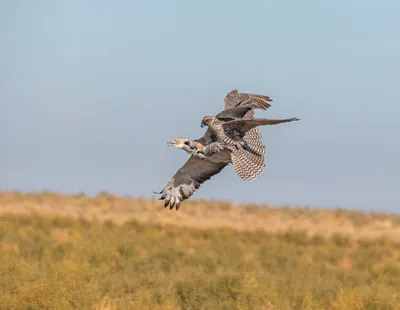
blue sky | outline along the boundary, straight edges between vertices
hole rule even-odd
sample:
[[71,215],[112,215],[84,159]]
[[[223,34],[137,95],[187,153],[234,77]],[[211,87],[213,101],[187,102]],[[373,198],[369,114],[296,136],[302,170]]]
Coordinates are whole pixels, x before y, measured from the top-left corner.
[[400,103],[400,42],[398,34],[400,1],[314,1],[190,1],[40,1],[1,1],[0,8],[0,136],[2,144],[0,155],[0,188],[27,191],[49,190],[70,193],[83,191],[91,195],[103,190],[122,195],[152,197],[152,191],[160,190],[189,157],[184,152],[166,147],[166,142],[176,137],[199,138],[206,129],[199,126],[202,116],[218,113],[222,109],[224,95],[234,88],[244,92],[264,94],[274,98],[273,105],[268,111],[258,111],[258,117],[300,117],[301,122],[261,128],[268,149],[267,166],[262,175],[250,184],[240,180],[231,166],[203,185],[193,197],[229,200],[234,202],[303,205],[314,207],[338,207],[398,212],[400,207],[397,195],[400,189]]

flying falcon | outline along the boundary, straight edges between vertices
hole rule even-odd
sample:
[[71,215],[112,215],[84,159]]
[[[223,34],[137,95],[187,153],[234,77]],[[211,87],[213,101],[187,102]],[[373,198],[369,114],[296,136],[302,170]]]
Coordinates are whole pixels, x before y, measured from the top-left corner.
[[225,96],[224,110],[215,116],[207,116],[203,118],[202,126],[209,126],[203,137],[193,141],[186,138],[175,139],[168,144],[192,154],[187,161],[175,174],[158,194],[162,195],[159,199],[164,201],[164,208],[169,205],[171,210],[175,205],[178,211],[180,204],[187,199],[206,181],[218,173],[230,163],[234,165],[235,171],[244,180],[250,181],[256,178],[262,171],[264,164],[265,145],[260,140],[262,136],[257,127],[265,125],[270,125],[299,120],[295,118],[279,120],[261,119],[254,119],[254,109],[268,109],[272,100],[268,97],[254,94],[238,93],[235,89]]
[[[205,116],[202,121],[201,127],[207,126],[216,136],[218,143],[225,148],[231,149],[231,157],[234,168],[238,175],[244,180],[250,181],[255,179],[258,175],[262,173],[262,168],[264,165],[264,153],[265,147],[262,143],[261,147],[257,144],[254,148],[254,142],[259,143],[259,140],[250,140],[251,144],[246,141],[246,134],[259,126],[272,125],[300,120],[298,118],[280,119],[245,119],[221,120],[221,118],[217,116]],[[204,148],[199,149],[195,152],[202,153],[207,153],[208,145]],[[233,111],[245,108],[243,107],[233,108]]]

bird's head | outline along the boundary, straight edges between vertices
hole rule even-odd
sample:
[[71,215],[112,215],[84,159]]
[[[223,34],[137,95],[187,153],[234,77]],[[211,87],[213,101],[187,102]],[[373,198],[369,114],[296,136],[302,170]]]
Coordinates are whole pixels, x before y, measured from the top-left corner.
[[208,125],[212,119],[214,117],[210,116],[206,116],[202,119],[201,126],[201,127],[208,126]]
[[168,147],[169,146],[173,146],[173,147],[186,150],[186,151],[192,148],[191,145],[190,140],[186,138],[177,138],[169,142],[167,142]]

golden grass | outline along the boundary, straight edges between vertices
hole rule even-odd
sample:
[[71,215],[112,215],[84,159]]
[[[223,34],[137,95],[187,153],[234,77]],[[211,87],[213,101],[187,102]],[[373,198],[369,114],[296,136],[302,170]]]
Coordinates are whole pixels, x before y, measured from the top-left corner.
[[95,197],[88,197],[84,194],[69,195],[47,192],[38,193],[0,192],[0,214],[12,213],[25,214],[34,214],[38,213],[82,217],[91,220],[111,220],[116,223],[120,224],[133,219],[141,223],[159,224],[163,225],[174,224],[181,226],[197,228],[231,228],[241,231],[262,231],[274,233],[292,231],[304,231],[311,236],[318,235],[329,237],[338,234],[356,239],[377,239],[382,238],[400,241],[400,214],[392,215],[380,213],[369,213],[358,211],[348,211],[343,209],[329,210],[324,209],[292,208],[276,208],[260,205],[234,205],[228,202],[214,201],[189,200],[184,202],[179,211],[166,209],[163,208],[163,202],[155,199],[137,199],[125,197],[118,197],[104,192]]
[[[163,209],[159,201],[123,198],[103,194],[91,199],[83,195],[69,196],[52,193],[24,194],[8,192],[0,196],[0,309],[85,309],[102,310],[137,309],[266,309],[276,310],[303,309],[377,309],[400,310],[400,242],[394,234],[399,227],[399,217],[395,215],[373,214],[340,210],[283,209],[253,206],[233,206],[227,203],[196,201],[183,205],[178,212]],[[272,229],[267,227],[272,221],[270,216],[285,222]],[[252,222],[259,223],[265,222],[267,226],[250,227]],[[332,228],[333,233],[322,228],[321,222]],[[302,227],[298,232],[292,227]],[[346,234],[340,234],[342,226]]]

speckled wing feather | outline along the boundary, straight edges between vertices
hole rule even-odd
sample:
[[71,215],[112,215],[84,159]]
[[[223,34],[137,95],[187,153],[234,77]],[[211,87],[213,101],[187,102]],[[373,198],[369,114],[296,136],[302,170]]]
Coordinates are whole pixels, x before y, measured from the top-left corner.
[[159,194],[162,194],[160,200],[165,200],[164,207],[170,206],[171,210],[175,205],[177,210],[179,209],[181,203],[189,198],[202,184],[213,176],[219,173],[228,163],[215,163],[208,160],[200,159],[192,155],[188,160],[175,174],[169,181]]
[[225,96],[224,101],[224,109],[228,109],[243,105],[250,104],[253,108],[266,110],[272,105],[268,102],[272,102],[272,99],[270,97],[256,94],[240,93],[235,89],[230,92]]

